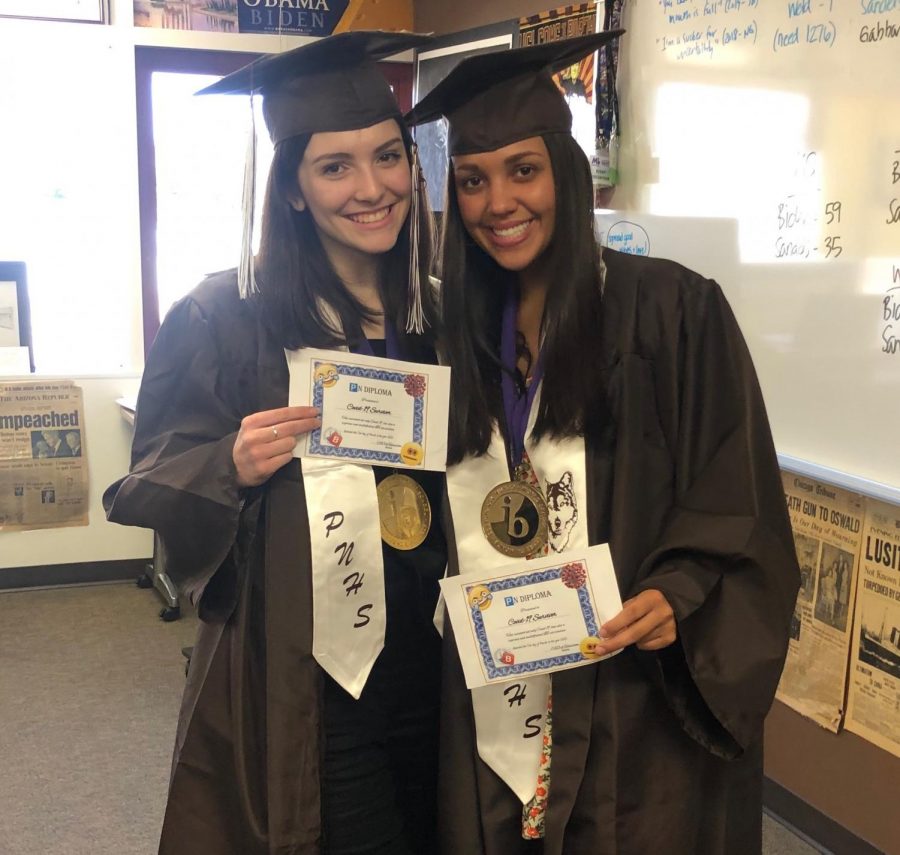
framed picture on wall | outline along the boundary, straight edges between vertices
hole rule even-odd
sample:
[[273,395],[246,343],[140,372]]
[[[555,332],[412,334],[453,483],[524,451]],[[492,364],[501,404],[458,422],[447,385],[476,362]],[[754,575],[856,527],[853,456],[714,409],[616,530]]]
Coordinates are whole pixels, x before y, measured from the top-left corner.
[[30,314],[25,263],[17,261],[0,261],[0,348],[28,348],[28,359],[31,371],[34,371]]
[[0,0],[0,16],[103,24],[109,21],[109,0]]

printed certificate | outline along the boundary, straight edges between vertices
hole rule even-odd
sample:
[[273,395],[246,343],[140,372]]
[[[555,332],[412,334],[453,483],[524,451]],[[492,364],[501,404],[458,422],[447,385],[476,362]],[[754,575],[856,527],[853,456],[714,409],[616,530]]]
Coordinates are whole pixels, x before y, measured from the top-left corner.
[[526,675],[543,674],[589,664],[603,658],[597,652],[600,626],[620,612],[622,607],[608,545],[600,545],[544,559],[522,560],[488,576],[469,575],[449,577],[440,582],[456,638],[468,688],[502,682]]
[[289,404],[298,406],[313,405],[321,410],[322,427],[299,438],[294,454],[298,457],[328,459],[393,467],[444,471],[446,467],[448,408],[451,370],[447,367],[405,362],[343,352],[304,348],[287,352],[290,375]]

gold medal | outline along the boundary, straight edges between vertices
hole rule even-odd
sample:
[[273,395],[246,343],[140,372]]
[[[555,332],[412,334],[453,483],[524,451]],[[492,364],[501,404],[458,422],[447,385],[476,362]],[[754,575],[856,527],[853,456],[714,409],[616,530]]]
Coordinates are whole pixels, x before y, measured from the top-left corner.
[[397,549],[406,551],[414,549],[424,542],[430,529],[432,516],[429,500],[423,488],[411,477],[400,474],[392,474],[381,481],[377,487],[381,535],[384,542]]
[[549,533],[547,508],[543,496],[537,488],[524,481],[511,481],[500,484],[491,490],[483,502],[481,513],[482,529],[487,539],[493,547],[503,554],[512,557],[528,557],[542,550],[547,542]]

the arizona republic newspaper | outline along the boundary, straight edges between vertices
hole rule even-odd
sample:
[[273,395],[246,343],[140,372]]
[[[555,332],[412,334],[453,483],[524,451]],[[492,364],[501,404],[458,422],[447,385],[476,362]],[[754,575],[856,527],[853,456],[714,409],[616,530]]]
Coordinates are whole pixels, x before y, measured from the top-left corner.
[[69,381],[0,383],[0,531],[47,528],[88,524],[88,475],[86,454],[84,448],[84,417],[81,389]]
[[862,537],[859,581],[852,643],[846,728],[896,756],[900,756],[900,507],[869,500]]
[[801,585],[793,616],[787,661],[777,694],[778,699],[833,732],[838,732],[843,719],[845,687],[856,586],[856,577],[864,511],[863,499],[860,495],[790,472],[782,472],[783,484],[790,514],[801,575]]

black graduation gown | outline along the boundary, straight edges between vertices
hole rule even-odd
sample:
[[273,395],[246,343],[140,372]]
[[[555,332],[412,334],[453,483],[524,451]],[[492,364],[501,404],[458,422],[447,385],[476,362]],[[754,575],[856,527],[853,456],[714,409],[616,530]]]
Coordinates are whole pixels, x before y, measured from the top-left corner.
[[[743,337],[718,286],[672,262],[605,252],[606,273],[602,327],[595,342],[585,342],[584,350],[604,365],[605,387],[585,394],[606,394],[613,422],[605,437],[587,443],[588,532],[591,544],[609,542],[623,600],[651,586],[662,591],[673,607],[678,625],[678,643],[658,653],[629,648],[611,660],[554,674],[552,767],[543,855],[750,855],[761,852],[762,727],[782,670],[799,576],[779,472],[761,394]],[[448,621],[445,630],[441,769],[441,838],[444,855],[512,855],[535,852],[534,845],[521,840],[521,803],[475,753],[471,706]]]
[[[231,454],[241,419],[250,413],[287,406],[288,374],[284,352],[267,331],[255,300],[240,301],[234,271],[211,276],[169,312],[148,358],[139,396],[130,474],[109,488],[104,498],[110,521],[151,528],[160,533],[168,575],[198,608],[201,620],[179,719],[169,794],[159,851],[166,855],[319,855],[322,838],[320,779],[323,744],[323,673],[312,657],[312,605],[309,532],[301,470],[296,460],[283,467],[262,487],[240,491]],[[404,554],[385,547],[385,572],[388,601],[388,639],[392,631],[392,580],[400,580],[399,597],[417,597],[421,648],[440,642],[430,623],[446,556],[443,535],[436,524],[423,546]],[[440,512],[443,478],[433,475],[422,480],[437,516]]]

